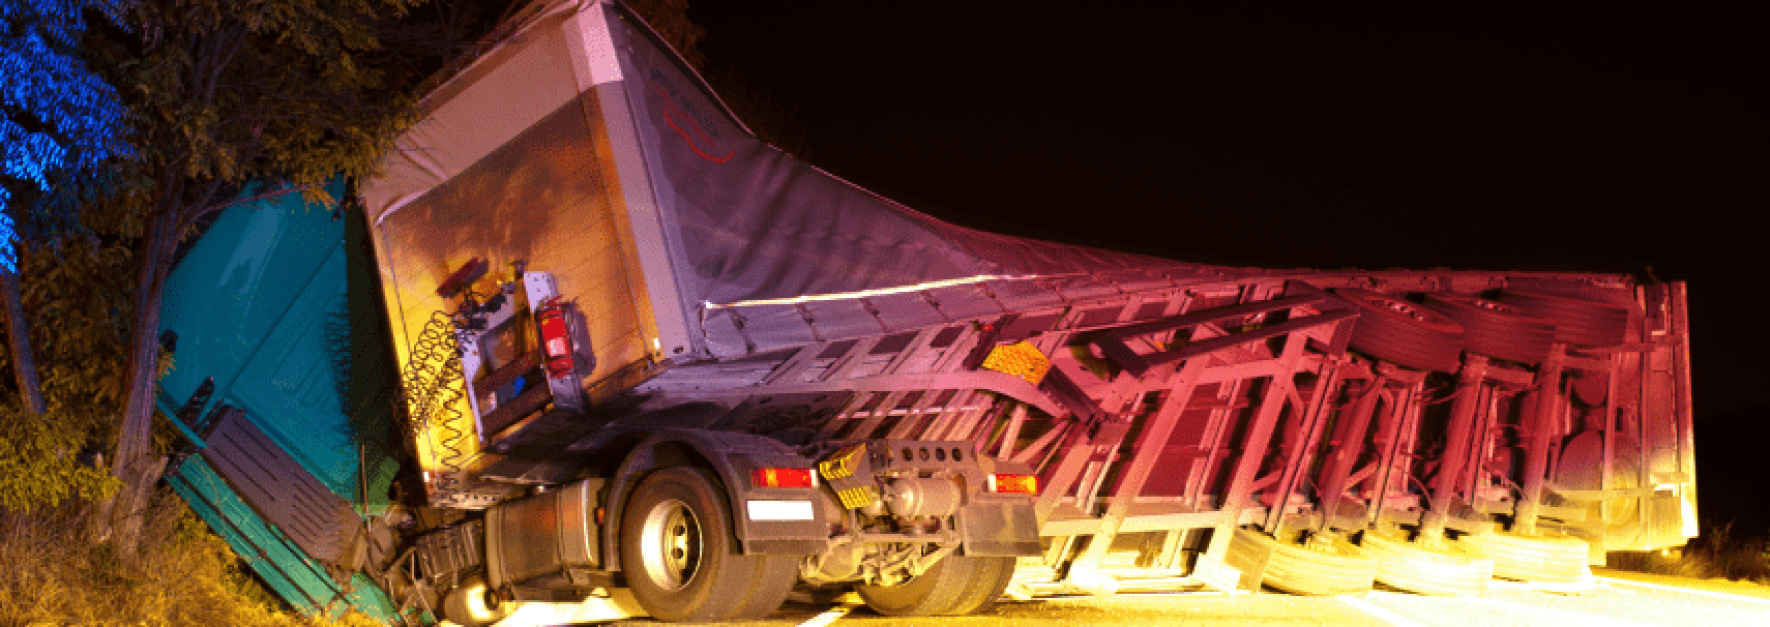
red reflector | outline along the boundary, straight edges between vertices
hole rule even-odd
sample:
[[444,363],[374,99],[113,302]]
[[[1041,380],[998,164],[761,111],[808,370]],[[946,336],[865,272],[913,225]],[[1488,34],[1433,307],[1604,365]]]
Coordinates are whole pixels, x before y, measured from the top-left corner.
[[1032,495],[1037,495],[1037,476],[1031,475],[1003,474],[992,474],[993,491],[999,493],[1018,493]]
[[752,471],[752,484],[756,487],[813,488],[811,469],[806,468],[757,468]]

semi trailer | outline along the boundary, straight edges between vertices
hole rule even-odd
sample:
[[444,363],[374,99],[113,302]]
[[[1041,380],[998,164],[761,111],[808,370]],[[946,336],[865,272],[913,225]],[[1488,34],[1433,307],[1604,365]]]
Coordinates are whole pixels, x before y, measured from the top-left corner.
[[391,623],[491,624],[530,606],[702,622],[763,617],[790,597],[815,600],[853,592],[877,613],[912,616],[969,614],[1007,597],[1193,588],[1339,594],[1383,585],[1424,594],[1480,594],[1494,577],[1580,587],[1607,552],[1680,546],[1696,532],[1686,287],[1612,274],[1448,270],[1289,270],[1205,265],[978,232],[925,216],[807,165],[760,141],[630,9],[609,0],[548,0],[531,4],[423,100],[423,119],[389,151],[379,177],[333,188],[345,201],[328,213],[277,199],[227,209],[191,246],[168,280],[164,329],[178,337],[177,369],[161,381],[160,406],[191,442],[166,477],[280,597],[309,613],[353,606]]

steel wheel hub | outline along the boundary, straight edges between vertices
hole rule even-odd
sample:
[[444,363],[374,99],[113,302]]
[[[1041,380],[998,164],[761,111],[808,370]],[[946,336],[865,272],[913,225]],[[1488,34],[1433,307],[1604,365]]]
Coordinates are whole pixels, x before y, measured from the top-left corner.
[[702,529],[692,510],[680,500],[673,499],[655,504],[642,523],[640,552],[644,574],[654,585],[665,590],[677,590],[691,583],[699,567],[703,549]]

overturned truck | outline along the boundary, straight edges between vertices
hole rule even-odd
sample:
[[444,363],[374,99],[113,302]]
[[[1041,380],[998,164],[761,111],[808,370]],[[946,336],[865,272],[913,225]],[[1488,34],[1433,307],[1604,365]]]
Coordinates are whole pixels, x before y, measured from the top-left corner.
[[[793,595],[814,600],[853,591],[874,610],[891,615],[965,615],[1010,596],[1202,587],[1335,594],[1384,585],[1425,594],[1480,594],[1494,576],[1577,587],[1607,552],[1679,546],[1694,534],[1696,504],[1684,284],[1638,284],[1627,275],[1465,271],[1310,271],[1209,266],[982,233],[941,222],[854,187],[758,141],[639,19],[617,2],[538,1],[501,30],[504,37],[429,95],[424,119],[336,214],[253,204],[224,213],[169,279],[165,326],[187,339],[160,399],[194,444],[167,477],[290,603],[316,613],[351,604],[391,622],[488,624],[533,605],[700,621],[762,617]],[[241,312],[204,304],[230,289]]]

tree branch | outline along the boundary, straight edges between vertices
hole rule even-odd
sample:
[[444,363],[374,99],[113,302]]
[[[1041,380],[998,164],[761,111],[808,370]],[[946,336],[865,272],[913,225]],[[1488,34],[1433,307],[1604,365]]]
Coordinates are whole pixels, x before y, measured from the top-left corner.
[[[208,182],[207,189],[174,214],[174,229],[181,234],[199,218],[208,213],[213,207],[209,204],[226,181],[218,177]],[[262,148],[262,135],[266,123],[260,122],[254,127],[251,137],[237,155],[237,163],[246,163],[254,159]]]
[[214,210],[219,210],[236,205],[243,204],[280,197],[292,193],[302,192],[319,186],[319,183],[307,183],[289,187],[284,189],[263,193],[248,197],[235,199],[224,203],[209,206],[200,211],[198,215],[206,214]]
[[212,102],[215,89],[220,82],[221,74],[237,55],[249,34],[248,28],[243,24],[239,24],[227,34],[232,36],[232,41],[228,42],[226,51],[212,69],[207,85],[208,96],[204,102]]

